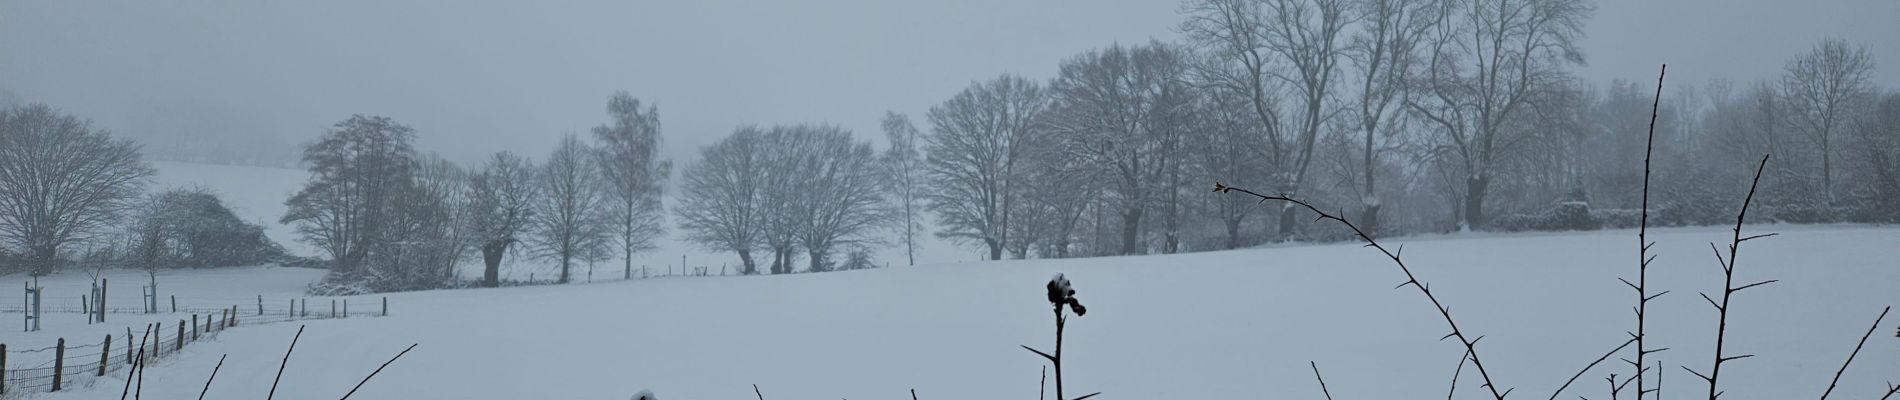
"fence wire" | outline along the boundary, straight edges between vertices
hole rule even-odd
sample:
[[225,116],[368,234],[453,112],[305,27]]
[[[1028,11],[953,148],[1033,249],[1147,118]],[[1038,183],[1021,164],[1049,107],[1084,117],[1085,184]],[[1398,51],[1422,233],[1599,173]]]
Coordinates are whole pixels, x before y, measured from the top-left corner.
[[[20,350],[6,349],[5,354],[6,365],[0,365],[0,395],[17,393],[50,391],[57,377],[63,389],[86,377],[101,375],[100,368],[103,360],[106,375],[123,370],[133,364],[142,349],[148,367],[153,360],[168,358],[179,351],[181,337],[185,345],[214,337],[223,330],[235,328],[221,325],[228,322],[230,308],[190,308],[180,307],[178,313],[205,314],[201,322],[183,318],[187,325],[169,324],[148,336],[138,333],[144,329],[131,329],[134,344],[126,346],[123,338],[113,337],[121,347],[105,348],[104,337],[91,339],[84,344],[69,340],[60,361],[55,359],[60,350],[58,345]],[[383,317],[381,310],[344,312],[340,309],[333,313],[328,309],[305,311],[302,300],[297,309],[264,309],[264,314],[246,313],[241,303],[236,317],[237,327],[314,320],[370,317]],[[107,308],[106,313],[144,314],[144,309],[123,309]],[[173,326],[186,326],[182,338]],[[0,312],[24,312],[17,307],[11,310],[0,308]],[[42,312],[60,312],[42,306]],[[84,311],[76,308],[72,312],[79,313]],[[376,308],[382,303],[373,303]]]

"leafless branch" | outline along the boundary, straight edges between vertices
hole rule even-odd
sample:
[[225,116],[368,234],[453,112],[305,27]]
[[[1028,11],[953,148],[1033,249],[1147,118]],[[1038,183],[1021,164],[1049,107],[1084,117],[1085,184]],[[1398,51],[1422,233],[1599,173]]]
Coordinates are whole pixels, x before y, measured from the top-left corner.
[[1327,400],[1332,400],[1332,399],[1321,374],[1317,367],[1316,362],[1309,361],[1309,364],[1315,373],[1316,380],[1318,381],[1323,393]]
[[417,344],[413,344],[384,363],[369,375],[367,376],[340,399],[346,399],[352,395],[359,389],[369,380],[390,364],[420,344],[418,342]]
[[1819,400],[1825,400],[1836,386],[1839,380],[1845,371],[1855,358],[1873,332],[1878,329],[1881,322],[1891,309],[1891,305],[1884,308],[1873,324],[1854,349],[1833,378],[1827,388],[1821,396]]
[[204,386],[198,399],[203,400],[208,391],[209,388],[217,373],[220,369],[227,355],[229,354],[221,355],[221,358],[208,378]]
[[1214,192],[1221,193],[1239,192],[1267,200],[1285,201],[1307,209],[1319,215],[1318,219],[1335,221],[1349,228],[1357,236],[1392,260],[1406,276],[1406,283],[1418,289],[1441,315],[1452,331],[1447,337],[1457,337],[1470,354],[1471,360],[1485,382],[1484,387],[1488,388],[1494,399],[1503,400],[1512,389],[1500,390],[1490,377],[1475,349],[1476,339],[1469,339],[1458,326],[1446,307],[1433,293],[1428,286],[1422,283],[1397,254],[1382,246],[1366,232],[1345,218],[1322,210],[1304,201],[1283,196],[1266,195],[1216,182]]
[[291,354],[294,350],[295,345],[300,338],[301,334],[305,326],[300,325],[299,329],[295,335],[281,363],[269,393],[267,395],[267,400],[273,398],[275,390],[281,380],[282,373],[287,365],[288,359]]
[[1611,356],[1632,344],[1639,342],[1638,338],[1633,337],[1602,356],[1594,361],[1588,364],[1581,370],[1552,393],[1550,399],[1554,400],[1570,385],[1591,369]]
[[[1709,383],[1709,400],[1715,400],[1723,393],[1717,389],[1722,365],[1728,362],[1746,358],[1753,355],[1725,356],[1724,350],[1729,302],[1732,295],[1740,290],[1773,282],[1773,280],[1751,284],[1738,288],[1734,286],[1734,271],[1737,261],[1739,246],[1743,241],[1741,233],[1747,210],[1758,188],[1761,175],[1771,156],[1765,155],[1760,163],[1752,181],[1750,188],[1738,213],[1733,231],[1733,236],[1725,261],[1717,249],[1716,257],[1722,264],[1725,280],[1721,303],[1717,304],[1704,293],[1704,298],[1716,306],[1718,313],[1718,324],[1714,360],[1711,371],[1707,376],[1695,373]],[[1753,238],[1766,236],[1749,236]]]

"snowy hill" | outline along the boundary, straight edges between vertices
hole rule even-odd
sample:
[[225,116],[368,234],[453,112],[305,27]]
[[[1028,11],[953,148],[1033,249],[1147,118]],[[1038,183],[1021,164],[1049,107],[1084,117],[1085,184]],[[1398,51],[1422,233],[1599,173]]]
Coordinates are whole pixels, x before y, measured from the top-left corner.
[[[969,263],[802,275],[649,279],[623,282],[392,294],[390,317],[310,322],[276,393],[286,399],[334,399],[411,342],[421,344],[351,397],[358,399],[623,399],[644,388],[670,399],[750,399],[756,383],[767,399],[902,398],[913,387],[923,399],[1035,398],[1042,359],[1016,346],[1052,347],[1053,323],[1041,286],[1054,272],[1066,273],[1091,312],[1070,320],[1065,346],[1065,379],[1071,394],[1103,391],[1102,399],[1322,398],[1307,362],[1317,362],[1333,395],[1346,400],[1443,397],[1463,348],[1438,338],[1447,331],[1432,308],[1412,288],[1393,289],[1404,278],[1382,257],[1357,245],[1341,244],[1158,256]],[[1395,240],[1421,279],[1431,284],[1469,334],[1485,336],[1478,348],[1493,378],[1525,398],[1543,398],[1580,368],[1627,338],[1634,294],[1615,278],[1633,276],[1636,239],[1631,230],[1588,233]],[[1899,228],[1849,226],[1806,227],[1766,226],[1749,229],[1783,234],[1743,246],[1737,281],[1781,280],[1737,295],[1729,321],[1729,354],[1756,354],[1723,369],[1724,399],[1780,399],[1816,396],[1882,307],[1900,302]],[[1659,258],[1649,274],[1652,286],[1672,292],[1651,304],[1651,346],[1672,348],[1651,357],[1665,362],[1663,398],[1704,398],[1706,388],[1679,366],[1705,371],[1711,362],[1716,314],[1695,292],[1720,291],[1722,277],[1707,244],[1727,238],[1726,230],[1703,228],[1652,232]],[[255,398],[264,393],[297,325],[245,326],[189,348],[149,370],[144,390],[160,399],[195,395],[221,354],[230,354],[207,399]],[[1900,345],[1889,318],[1836,388],[1838,398],[1875,398],[1900,371]],[[1628,376],[1629,367],[1612,358],[1564,393],[1606,399],[1605,375]],[[123,380],[107,377],[90,388],[43,398],[97,399],[115,397]],[[1466,365],[1455,398],[1483,398],[1475,372]],[[192,287],[246,299],[254,290],[227,278],[222,285]],[[251,270],[263,282],[286,269]],[[0,343],[26,340],[11,329],[0,334]],[[32,336],[40,343],[56,331]]]

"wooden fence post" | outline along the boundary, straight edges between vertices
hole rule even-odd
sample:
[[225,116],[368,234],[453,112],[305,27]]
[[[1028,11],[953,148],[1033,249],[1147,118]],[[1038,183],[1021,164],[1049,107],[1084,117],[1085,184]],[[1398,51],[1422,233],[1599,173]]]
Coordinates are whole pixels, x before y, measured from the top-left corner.
[[199,328],[199,321],[198,314],[194,313],[192,316],[191,324],[192,328],[191,332],[192,334],[192,340],[194,341],[198,340]]
[[349,316],[348,307],[348,299],[342,299],[342,312],[341,316],[346,318]]
[[330,318],[336,318],[337,304],[335,299],[330,300]]
[[388,306],[387,297],[385,296],[381,298],[382,305],[381,312],[381,316],[386,317],[388,314]]
[[180,351],[185,343],[186,337],[184,321],[181,319],[177,326],[177,336],[175,342],[175,351]]
[[297,299],[293,298],[289,300],[289,307],[287,310],[287,317],[294,319],[296,315],[295,313],[296,307],[296,300]]
[[175,295],[170,295],[170,300],[172,312],[177,312],[177,308],[176,297]]
[[257,296],[257,315],[262,316],[264,313],[263,303],[261,294]]
[[53,379],[51,391],[56,392],[60,390],[62,386],[63,369],[65,348],[65,341],[63,337],[58,339],[56,349],[56,356],[54,362]]
[[109,362],[109,358],[111,351],[110,347],[112,342],[111,334],[107,334],[102,344],[101,358],[96,376],[104,376]]
[[0,344],[0,394],[6,393],[6,379],[3,378],[6,376],[6,344]]
[[155,326],[153,332],[151,359],[157,359],[162,346],[162,322],[155,322]]
[[230,320],[230,324],[234,327],[238,325],[238,317],[239,312],[238,310],[238,306],[234,305],[231,308],[232,317]]
[[128,365],[134,364],[134,357],[133,353],[134,347],[132,336],[129,326],[127,328],[127,334],[125,337],[127,344],[125,347],[126,351],[126,361]]

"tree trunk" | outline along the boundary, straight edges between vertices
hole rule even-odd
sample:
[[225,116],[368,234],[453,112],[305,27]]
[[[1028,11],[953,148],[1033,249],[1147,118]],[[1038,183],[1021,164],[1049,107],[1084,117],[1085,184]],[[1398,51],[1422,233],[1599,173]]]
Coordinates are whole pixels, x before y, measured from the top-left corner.
[[498,287],[499,267],[506,249],[508,245],[508,241],[492,241],[482,245],[481,250],[483,254],[484,266],[484,273],[483,286],[488,287]]
[[559,284],[565,284],[570,282],[570,273],[571,257],[562,255],[560,265],[560,273],[557,282]]
[[825,251],[812,249],[808,250],[809,258],[809,263],[808,271],[813,272],[825,272],[830,270],[828,266],[825,265]]
[[744,275],[753,275],[758,273],[755,262],[751,254],[750,250],[738,250],[737,252],[741,259],[743,264],[743,268],[741,272]]
[[1475,229],[1485,226],[1486,222],[1483,207],[1483,202],[1488,186],[1488,178],[1478,175],[1467,178],[1467,190],[1464,203],[1464,225],[1460,228],[1469,229]]
[[1365,230],[1370,234],[1376,235],[1379,229],[1381,205],[1377,204],[1365,204],[1360,217],[1361,224],[1365,226]]
[[1138,244],[1139,224],[1144,211],[1138,207],[1134,207],[1123,211],[1122,215],[1123,223],[1121,237],[1121,254],[1126,255],[1138,254],[1139,252],[1137,248]]
[[985,242],[988,247],[990,254],[990,260],[998,260],[1002,259],[1003,247],[996,239],[985,239]]
[[32,267],[31,276],[43,276],[52,272],[56,263],[57,249],[56,245],[36,245],[30,250]]
[[1240,247],[1240,229],[1243,218],[1229,218],[1225,221],[1225,225],[1227,232],[1226,248],[1231,250]]
[[1295,217],[1296,209],[1294,205],[1289,203],[1282,205],[1279,215],[1279,240],[1285,242],[1289,242],[1295,239],[1297,219]]

